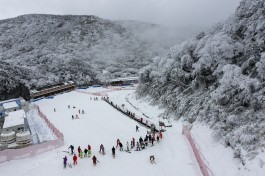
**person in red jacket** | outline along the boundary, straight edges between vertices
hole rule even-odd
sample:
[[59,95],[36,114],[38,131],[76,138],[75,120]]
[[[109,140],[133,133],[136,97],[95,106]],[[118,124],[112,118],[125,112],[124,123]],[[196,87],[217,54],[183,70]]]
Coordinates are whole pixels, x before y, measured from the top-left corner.
[[89,145],[88,145],[88,150],[92,151],[91,150],[91,146]]
[[80,151],[81,149],[79,145],[78,150],[78,155],[80,158]]
[[73,164],[76,165],[77,165],[77,158],[76,154],[74,154],[73,159]]
[[98,159],[94,156],[92,157],[93,165],[96,166],[97,160]]
[[162,131],[160,131],[159,136],[160,139],[162,139]]

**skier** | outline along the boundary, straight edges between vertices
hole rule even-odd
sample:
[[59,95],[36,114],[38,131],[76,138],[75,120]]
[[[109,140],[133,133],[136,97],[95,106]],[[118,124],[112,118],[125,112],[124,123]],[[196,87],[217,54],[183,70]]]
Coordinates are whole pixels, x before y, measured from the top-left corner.
[[104,148],[103,144],[101,144],[100,147],[100,149],[99,153],[105,155]]
[[80,148],[80,158],[83,158],[83,152]]
[[66,155],[63,159],[64,168],[66,168],[67,164],[67,159]]
[[84,151],[84,156],[86,159],[87,155],[88,149],[85,148]]
[[133,147],[135,147],[135,139],[133,137]]
[[154,144],[154,140],[155,140],[153,136],[151,139],[152,147]]
[[131,150],[133,147],[133,141],[131,141]]
[[112,155],[114,159],[115,157],[115,150],[114,145],[112,149]]
[[146,144],[142,143],[140,144],[142,149],[145,149],[145,145]]
[[88,146],[88,150],[91,150],[91,146],[89,144]]
[[162,138],[162,131],[160,131],[159,136],[161,140]]
[[54,107],[54,112],[56,112],[56,109]]
[[141,136],[139,139],[139,143],[142,144],[143,142],[143,140]]
[[73,159],[73,164],[76,165],[77,165],[77,158],[76,154],[74,154]]
[[128,140],[126,146],[127,146],[127,150],[129,153],[130,150],[129,143]]
[[70,105],[68,105],[68,110],[70,107]]
[[72,156],[74,152],[73,153],[74,147],[75,146],[71,145],[70,146],[68,149],[69,149],[70,147],[71,151]]
[[116,149],[119,145],[120,141],[121,140],[117,139],[117,142]]
[[121,142],[119,143],[120,151],[123,151],[123,144]]
[[79,119],[78,115],[76,113],[76,118],[74,119]]
[[151,143],[152,139],[152,137],[150,133],[149,135],[149,143]]
[[139,128],[136,124],[136,132],[140,131],[139,130]]
[[140,151],[141,149],[140,150],[140,146],[139,142],[137,142],[136,147],[136,151]]
[[148,137],[146,136],[144,140],[145,145],[148,146]]
[[93,155],[92,162],[93,160],[93,165],[96,166],[97,160],[98,159],[94,156]]
[[84,110],[82,110],[82,114],[84,114]]
[[159,143],[159,135],[157,135],[157,143]]
[[78,154],[80,158],[80,153],[81,149],[79,145],[78,150]]
[[154,155],[152,155],[149,157],[150,159],[151,164],[155,163],[155,159]]
[[88,157],[92,156],[91,155],[91,150],[88,150]]
[[74,119],[74,116],[72,114],[72,119]]

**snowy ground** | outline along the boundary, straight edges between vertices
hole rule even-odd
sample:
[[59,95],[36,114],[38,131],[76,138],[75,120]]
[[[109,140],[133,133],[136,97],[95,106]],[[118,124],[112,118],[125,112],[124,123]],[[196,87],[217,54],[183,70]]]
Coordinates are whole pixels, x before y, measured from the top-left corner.
[[[200,176],[201,174],[187,139],[181,134],[182,126],[182,122],[168,121],[159,117],[162,111],[142,100],[136,100],[132,90],[123,90],[108,93],[110,98],[114,103],[119,105],[124,104],[126,108],[140,116],[146,115],[151,122],[156,123],[160,120],[173,126],[166,129],[161,142],[140,152],[134,151],[130,154],[126,152],[116,151],[116,157],[114,160],[111,155],[111,149],[116,143],[118,137],[124,145],[134,137],[138,140],[140,136],[145,136],[147,130],[141,125],[140,132],[135,132],[135,127],[137,123],[122,114],[103,101],[98,101],[90,100],[91,95],[74,92],[67,93],[56,96],[52,99],[45,99],[35,102],[54,125],[64,134],[65,140],[65,146],[35,157],[7,162],[0,164],[0,176],[7,176],[15,175],[20,176],[45,176],[49,175],[64,176],[77,175],[132,176],[144,176],[148,175],[159,176],[163,175],[170,176]],[[215,176],[262,176],[262,172],[256,171],[254,166],[252,170],[245,169],[241,166],[239,161],[233,158],[232,150],[213,140],[210,129],[200,124],[193,125],[192,132],[196,140],[200,150],[208,162],[206,163],[213,172]],[[65,155],[68,157],[68,162],[72,162],[71,156],[62,151],[67,151],[70,144],[74,145],[76,150],[79,145],[83,150],[89,143],[92,147],[92,156],[95,154],[100,162],[95,168],[92,164],[92,158],[78,159],[78,165],[72,168],[63,169],[62,162]],[[105,145],[106,155],[102,157],[98,152],[100,144]],[[157,165],[150,164],[149,159],[149,155],[155,155]],[[85,91],[91,91],[93,92],[106,91],[102,88],[90,88]],[[76,119],[72,120],[72,115],[78,115],[80,119]],[[85,111],[85,114],[79,114],[78,109]],[[31,120],[35,112],[31,112]],[[44,132],[48,137],[49,132]],[[67,108],[70,104],[70,109]]]
[[[143,127],[140,128],[140,132],[135,132],[135,127],[137,123],[122,114],[103,101],[98,101],[90,100],[90,95],[75,92],[71,92],[56,96],[52,99],[45,99],[35,102],[49,119],[60,131],[64,133],[65,139],[65,146],[61,148],[31,158],[7,162],[0,164],[1,176],[9,176],[13,175],[24,176],[34,176],[61,175],[65,176],[69,175],[89,175],[120,176],[124,175],[129,176],[133,176],[137,175],[142,176],[149,175],[158,176],[165,175],[169,176],[181,175],[185,176],[190,175],[200,175],[199,169],[191,152],[191,149],[185,138],[181,133],[181,125],[176,124],[165,133],[161,142],[142,151],[134,151],[130,154],[126,152],[116,151],[116,157],[114,160],[111,155],[111,149],[116,143],[118,137],[124,145],[134,137],[138,140],[140,136],[145,136],[147,130]],[[89,143],[92,147],[92,156],[95,154],[100,162],[95,168],[92,164],[92,158],[78,159],[78,167],[63,169],[62,162],[65,155],[68,157],[68,161],[72,162],[72,157],[63,151],[67,149],[70,144],[74,145],[76,150],[79,145],[83,150]],[[132,93],[131,91],[119,91],[119,93],[110,93],[111,98],[120,101],[123,97],[118,95]],[[98,152],[101,142],[105,146],[106,156],[101,156]],[[157,165],[150,164],[149,159],[149,155],[155,155]],[[79,115],[80,119],[72,120],[71,115]],[[85,114],[79,114],[78,111],[84,109]],[[67,105],[71,105],[69,110]],[[72,106],[76,107],[74,110]]]

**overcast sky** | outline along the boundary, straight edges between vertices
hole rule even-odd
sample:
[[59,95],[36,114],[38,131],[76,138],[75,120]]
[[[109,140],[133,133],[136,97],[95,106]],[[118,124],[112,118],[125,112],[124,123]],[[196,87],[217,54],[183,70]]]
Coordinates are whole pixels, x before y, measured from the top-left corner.
[[233,13],[241,0],[0,0],[0,19],[4,19],[19,16],[19,15],[35,13],[42,14],[60,14],[83,15],[95,15],[103,18],[117,20],[137,20],[160,24],[167,26],[181,26],[192,25],[209,26],[221,20],[225,19]]

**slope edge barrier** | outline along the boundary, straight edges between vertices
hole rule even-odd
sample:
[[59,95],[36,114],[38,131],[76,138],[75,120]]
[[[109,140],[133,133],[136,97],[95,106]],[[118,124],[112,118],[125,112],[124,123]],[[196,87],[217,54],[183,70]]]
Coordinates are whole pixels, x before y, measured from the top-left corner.
[[188,140],[190,144],[194,154],[197,162],[199,166],[201,172],[203,176],[214,176],[213,173],[212,173],[204,162],[201,156],[201,152],[198,149],[195,144],[195,142],[192,136],[190,131],[187,126],[184,125],[182,130],[182,134],[185,135]]

